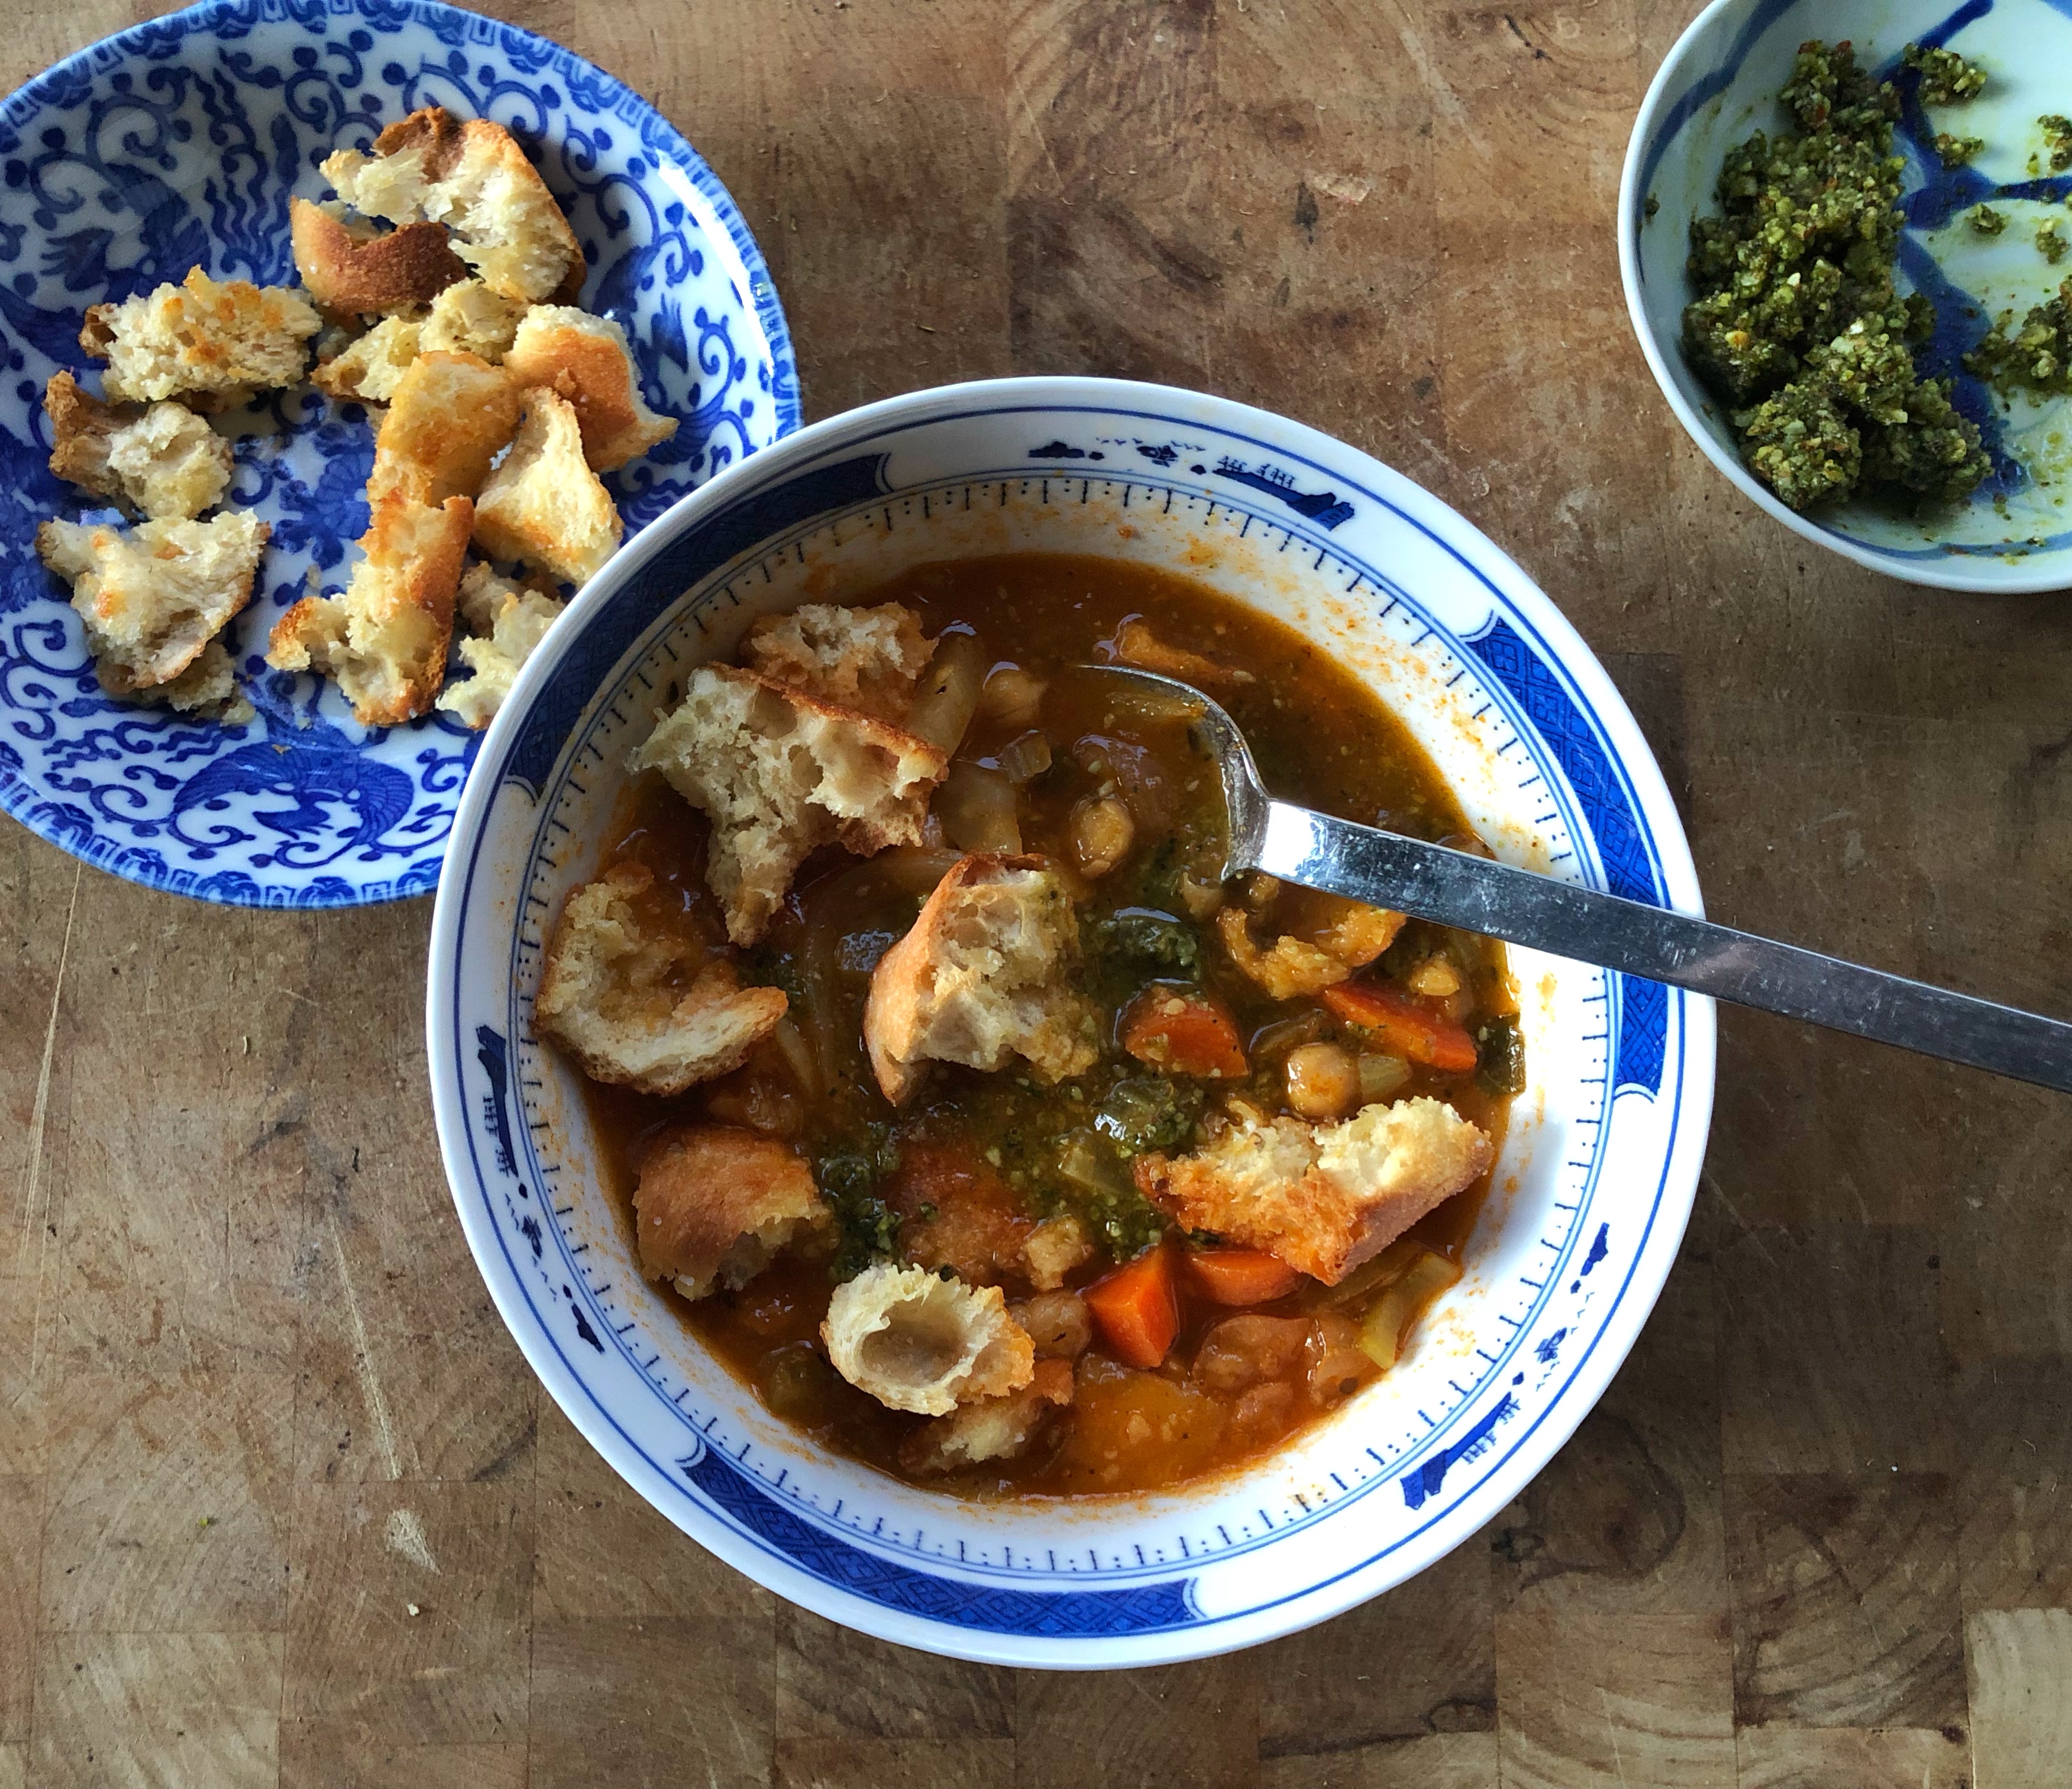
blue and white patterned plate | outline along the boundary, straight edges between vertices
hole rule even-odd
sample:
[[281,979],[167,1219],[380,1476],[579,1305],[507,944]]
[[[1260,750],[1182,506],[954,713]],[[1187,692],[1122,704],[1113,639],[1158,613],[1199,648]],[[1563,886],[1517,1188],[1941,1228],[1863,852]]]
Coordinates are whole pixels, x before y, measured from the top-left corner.
[[[1632,898],[1697,911],[1697,882],[1675,810],[1641,735],[1589,649],[1525,574],[1466,522],[1400,475],[1313,430],[1219,398],[1115,380],[1038,379],[978,383],[899,397],[817,424],[726,473],[667,516],[590,587],[517,683],[463,797],[433,923],[427,1010],[429,1071],[444,1159],[464,1229],[498,1306],[549,1392],[614,1466],[684,1531],[758,1581],[825,1615],[904,1644],[1006,1663],[1085,1668],[1157,1663],[1251,1644],[1322,1618],[1400,1581],[1477,1532],[1519,1492],[1589,1411],[1639,1330],[1674,1258],[1696,1186],[1712,1102],[1711,1002],[1580,964],[1514,951],[1528,1071],[1461,1282],[1419,1327],[1400,1367],[1281,1452],[1242,1471],[1146,1497],[977,1504],[919,1490],[815,1448],[713,1360],[639,1270],[599,1159],[578,1076],[532,1034],[542,940],[569,889],[594,873],[628,755],[683,668],[730,652],[758,614],[861,594],[908,565],[940,557],[1044,549],[1131,558],[1198,579],[1293,626],[1370,685],[1412,728],[1500,856]],[[993,637],[1013,653],[1011,609]]]
[[440,715],[392,730],[360,729],[332,685],[268,671],[260,654],[278,612],[310,590],[343,588],[352,545],[364,530],[372,434],[359,408],[330,406],[314,393],[282,394],[236,443],[237,472],[228,502],[258,510],[274,528],[259,593],[234,627],[233,659],[257,718],[240,730],[112,700],[100,691],[65,590],[35,559],[33,534],[46,516],[101,515],[49,472],[41,390],[52,370],[88,368],[76,341],[85,307],[181,278],[196,263],[218,277],[292,282],[288,197],[325,195],[320,159],[427,103],[505,123],[526,146],[569,215],[590,265],[582,302],[627,327],[649,403],[681,423],[672,441],[609,479],[631,535],[708,477],[796,427],[799,404],[785,320],[755,243],[725,189],[676,130],[636,94],[571,52],[524,31],[431,0],[210,0],[101,42],[62,63],[0,104],[0,805],[43,837],[97,866],[148,886],[232,904],[326,907],[402,898],[434,886],[478,736]]

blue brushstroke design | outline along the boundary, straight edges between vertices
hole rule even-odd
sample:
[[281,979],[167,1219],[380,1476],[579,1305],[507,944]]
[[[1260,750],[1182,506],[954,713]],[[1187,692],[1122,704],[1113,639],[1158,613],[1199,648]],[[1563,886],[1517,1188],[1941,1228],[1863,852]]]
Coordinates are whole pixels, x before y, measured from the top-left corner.
[[1606,1257],[1608,1252],[1609,1224],[1601,1224],[1580,1271],[1581,1276],[1586,1277]]
[[1185,1627],[1197,1618],[1189,1601],[1190,1580],[1182,1577],[1122,1589],[1094,1591],[1038,1591],[938,1576],[872,1554],[803,1519],[772,1498],[766,1487],[716,1449],[705,1447],[675,1463],[685,1478],[743,1528],[822,1581],[899,1612],[968,1628],[1049,1638],[1117,1637]]
[[[496,1165],[500,1170],[516,1175],[516,1155],[513,1146],[508,1110],[508,1053],[505,1038],[485,1024],[476,1027],[477,1057],[487,1075],[489,1117],[495,1141]],[[520,1176],[520,1196],[530,1198]],[[533,1248],[536,1256],[540,1247],[536,1239]]]
[[1334,491],[1305,494],[1296,488],[1293,478],[1272,465],[1256,471],[1226,455],[1215,467],[1215,474],[1267,494],[1329,532],[1355,514],[1353,505],[1339,499]]
[[601,1355],[605,1351],[603,1345],[595,1331],[589,1323],[580,1306],[571,1297],[571,1309],[578,1336]]
[[1797,3],[1797,0],[1766,0],[1754,10],[1734,40],[1724,64],[1689,88],[1667,110],[1644,157],[1641,178],[1636,187],[1637,201],[1643,208],[1641,220],[1645,221],[1646,196],[1670,143],[1696,113],[1731,87],[1754,43]]
[[1515,1413],[1518,1406],[1507,1392],[1494,1409],[1455,1444],[1429,1457],[1414,1472],[1406,1474],[1401,1483],[1407,1507],[1415,1511],[1441,1491],[1445,1476],[1452,1466],[1478,1452],[1488,1443],[1494,1427]]
[[1086,450],[1070,445],[1061,440],[1054,440],[1049,443],[1029,450],[1028,457],[1032,459],[1075,459],[1087,458]]
[[1543,1365],[1553,1365],[1557,1359],[1560,1345],[1568,1334],[1568,1329],[1563,1326],[1541,1339],[1536,1346],[1534,1351],[1536,1356]]

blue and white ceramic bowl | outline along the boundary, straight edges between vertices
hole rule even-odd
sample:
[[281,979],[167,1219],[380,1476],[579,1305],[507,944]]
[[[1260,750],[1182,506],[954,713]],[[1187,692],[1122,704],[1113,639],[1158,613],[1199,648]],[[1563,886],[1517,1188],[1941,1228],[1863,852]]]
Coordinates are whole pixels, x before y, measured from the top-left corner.
[[[2072,586],[2072,399],[2016,400],[2007,412],[1960,364],[1997,316],[2012,307],[2017,319],[2052,293],[2072,263],[2051,267],[2035,248],[2036,224],[2054,215],[2072,236],[2072,177],[2029,167],[2041,143],[2037,117],[2066,110],[2072,56],[2072,7],[2058,0],[1715,0],[1679,39],[1657,74],[1634,122],[1618,209],[1621,265],[1629,311],[1651,369],[1676,415],[1704,453],[1752,501],[1803,537],[1861,564],[1911,582],[1963,590],[2022,592]],[[1934,298],[1939,320],[1926,357],[1931,371],[1955,376],[1957,406],[1984,428],[1996,471],[1967,505],[1929,526],[1857,504],[1800,516],[1783,504],[1745,469],[1721,404],[1692,374],[1679,349],[1681,315],[1692,295],[1685,267],[1691,220],[1713,210],[1712,192],[1726,151],[1758,128],[1774,131],[1786,121],[1775,100],[1801,41],[1850,39],[1862,65],[1889,78],[1906,43],[1945,44],[1986,67],[1990,83],[1979,99],[1926,116],[1910,93],[1894,141],[1906,162],[1901,282]],[[1938,128],[1983,138],[1988,146],[1967,167],[1945,171],[1931,145]],[[2010,220],[2000,237],[1983,237],[1963,220],[1971,208],[1988,199]]]
[[678,132],[635,93],[569,51],[527,32],[431,0],[213,0],[103,41],[63,63],[0,103],[0,806],[47,839],[99,866],[149,886],[234,904],[325,907],[395,899],[433,887],[478,737],[444,716],[368,732],[328,683],[269,672],[260,655],[278,612],[310,590],[343,587],[352,545],[364,530],[372,434],[360,410],[283,394],[239,441],[231,503],[258,510],[274,528],[259,594],[234,626],[233,658],[257,718],[240,729],[111,700],[100,691],[64,587],[37,562],[32,538],[42,518],[83,514],[78,493],[50,475],[40,392],[52,370],[88,368],[76,341],[85,307],[180,278],[198,262],[217,277],[292,282],[287,199],[327,194],[319,160],[426,103],[504,122],[524,141],[569,216],[590,264],[582,302],[627,327],[650,404],[681,421],[674,440],[610,479],[631,533],[711,475],[796,427],[800,413],[785,321],[754,241],[725,190]]
[[857,594],[922,560],[1028,550],[1096,553],[1174,569],[1292,624],[1365,679],[1413,729],[1501,855],[1589,885],[1696,912],[1699,890],[1678,819],[1646,746],[1601,667],[1527,575],[1469,524],[1396,473],[1313,430],[1223,400],[1145,385],[1060,377],[971,384],[895,398],[815,426],[724,473],[654,525],[588,589],[517,684],[463,795],[434,919],[427,1013],[430,1076],[445,1162],[466,1233],[504,1317],[554,1398],[630,1483],[689,1535],[763,1585],[828,1617],[901,1643],[976,1659],[1075,1668],[1149,1664],[1244,1647],[1315,1622],[1397,1584],[1478,1530],[1530,1480],[1590,1409],[1632,1343],[1671,1267],[1692,1199],[1712,1098],[1714,1020],[1709,1001],[1573,964],[1517,952],[1529,1072],[1462,1282],[1418,1330],[1406,1363],[1287,1450],[1253,1468],[1162,1495],[1069,1502],[974,1504],[916,1489],[813,1447],[705,1353],[639,1271],[606,1188],[577,1075],[534,1037],[531,1016],[543,941],[569,889],[594,874],[629,750],[646,735],[661,690],[697,661],[728,653],[759,614]]

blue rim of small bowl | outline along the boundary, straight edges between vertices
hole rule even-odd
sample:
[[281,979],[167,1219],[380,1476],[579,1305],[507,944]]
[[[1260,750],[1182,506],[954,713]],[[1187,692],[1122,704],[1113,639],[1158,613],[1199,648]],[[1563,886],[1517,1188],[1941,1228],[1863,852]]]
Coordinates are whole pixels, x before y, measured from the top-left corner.
[[[787,321],[765,259],[739,206],[709,166],[664,113],[630,85],[566,47],[520,26],[440,0],[196,0],[196,3],[99,39],[65,56],[0,99],[0,124],[18,131],[31,125],[40,108],[73,104],[95,80],[123,61],[198,35],[230,42],[220,27],[297,24],[310,27],[357,18],[378,26],[458,21],[464,35],[476,26],[525,47],[541,70],[577,76],[602,109],[639,129],[649,151],[668,158],[711,204],[747,275],[749,304],[769,350],[775,442],[796,432],[804,422],[800,387]],[[434,891],[444,854],[391,882],[356,886],[339,895],[312,886],[282,901],[260,888],[250,898],[163,863],[128,845],[104,849],[38,814],[44,794],[24,778],[0,767],[0,809],[44,841],[86,864],[156,892],[179,894],[215,905],[328,911],[417,897]],[[471,772],[480,735],[464,762]]]
[[2061,591],[2067,586],[2063,570],[2024,572],[2014,565],[1994,574],[1973,569],[1976,557],[1955,553],[1932,559],[1915,559],[1880,551],[1794,511],[1749,472],[1738,455],[1725,448],[1700,422],[1680,392],[1647,316],[1642,292],[1638,236],[1645,188],[1690,114],[1729,87],[1750,47],[1796,0],[1758,0],[1715,88],[1702,80],[1683,87],[1685,61],[1694,53],[1698,39],[1715,19],[1746,4],[1748,0],[1712,0],[1677,38],[1654,76],[1636,115],[1625,157],[1618,201],[1618,244],[1622,286],[1631,326],[1654,378],[1673,413],[1700,450],[1751,502],[1799,537],[1866,568],[1910,584],[1974,594],[2024,594]]

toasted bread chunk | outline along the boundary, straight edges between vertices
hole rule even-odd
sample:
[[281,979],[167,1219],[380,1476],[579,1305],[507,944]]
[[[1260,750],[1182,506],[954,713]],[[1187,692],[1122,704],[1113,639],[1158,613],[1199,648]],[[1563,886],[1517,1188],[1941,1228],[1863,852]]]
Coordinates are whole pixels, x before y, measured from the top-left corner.
[[558,597],[504,579],[487,565],[475,565],[462,576],[459,607],[474,634],[458,643],[459,655],[473,675],[463,681],[447,683],[436,705],[475,730],[485,729],[500,709],[520,670],[566,606]]
[[[1312,942],[1283,934],[1264,951],[1252,938],[1244,911],[1235,906],[1223,907],[1215,917],[1219,934],[1235,968],[1276,1000],[1311,996],[1348,979],[1354,969],[1371,962],[1385,952],[1406,922],[1404,915],[1344,899],[1337,903],[1344,910]],[[1312,894],[1311,901],[1338,900]]]
[[1073,983],[1079,960],[1078,926],[1071,894],[1042,857],[978,853],[964,857],[943,878],[906,936],[885,954],[874,970],[864,1018],[865,1038],[881,1089],[894,1104],[903,1103],[920,1085],[923,1063],[932,1059],[996,1072],[1018,1059],[1046,1084],[1087,1069],[1098,1053],[1094,1008]]
[[623,528],[615,504],[584,458],[579,425],[574,408],[555,392],[536,388],[525,394],[523,418],[509,454],[483,485],[477,516],[477,541],[491,558],[533,566],[579,586],[602,569],[619,543]]
[[393,492],[436,508],[454,495],[475,498],[487,489],[491,462],[517,430],[521,393],[506,372],[471,354],[421,352],[401,373],[378,433],[374,463],[368,487],[371,504]]
[[374,501],[371,528],[359,543],[363,556],[339,598],[306,597],[285,612],[273,628],[266,660],[278,669],[313,671],[334,677],[364,726],[393,726],[426,713],[443,682],[455,600],[472,519],[472,504],[466,496],[450,496],[438,508],[393,492]]
[[1035,1362],[1030,1383],[1018,1391],[962,1404],[948,1415],[935,1418],[905,1441],[899,1450],[902,1466],[916,1475],[935,1475],[989,1462],[1013,1459],[1025,1454],[1055,1410],[1073,1402],[1075,1374],[1068,1361],[1042,1358]]
[[135,689],[115,688],[103,677],[102,685],[113,695],[130,697],[146,703],[199,715],[233,727],[244,726],[254,718],[255,709],[238,689],[230,654],[220,638],[210,640],[199,656],[178,676],[165,683]]
[[53,431],[52,472],[93,493],[112,499],[150,520],[190,519],[220,500],[235,469],[231,446],[201,418],[178,404],[162,401],[148,407],[107,405],[80,389],[70,372],[59,371],[47,385],[44,404]]
[[742,644],[742,660],[749,668],[824,701],[856,709],[896,724],[903,722],[912,706],[916,685],[931,659],[934,644],[923,637],[919,617],[900,603],[886,603],[866,609],[811,604],[783,615],[763,616],[753,625]]
[[294,196],[290,200],[290,240],[294,260],[303,285],[317,304],[339,316],[406,312],[426,306],[446,288],[468,277],[468,269],[452,251],[443,225],[429,221],[408,224],[385,233],[354,226],[336,203],[320,204]]
[[1025,1261],[1030,1283],[1041,1291],[1059,1289],[1071,1271],[1092,1258],[1094,1249],[1079,1219],[1067,1213],[1044,1219],[1028,1236],[1024,1244]]
[[582,263],[582,249],[557,203],[516,142],[502,125],[485,119],[461,122],[439,107],[428,107],[386,127],[376,140],[374,156],[343,149],[325,158],[322,169],[343,199],[359,212],[402,225],[428,220],[446,226],[454,250],[491,287],[508,297],[531,302],[548,299]]
[[820,1330],[831,1361],[843,1377],[890,1409],[943,1417],[968,1400],[1001,1396],[1031,1383],[1034,1366],[1034,1343],[1027,1333],[1007,1313],[1004,1296],[997,1287],[976,1288],[919,1267],[878,1265],[836,1289]]
[[72,583],[72,606],[80,615],[103,685],[116,694],[170,682],[199,659],[208,642],[248,603],[270,529],[250,513],[232,510],[206,521],[161,520],[142,522],[132,531],[51,520],[39,526],[35,543],[44,565]]
[[661,720],[630,761],[633,770],[658,769],[681,796],[709,816],[713,826],[707,878],[725,912],[730,939],[743,946],[758,940],[783,899],[795,871],[812,849],[834,839],[859,855],[919,841],[929,795],[948,770],[944,755],[925,742],[857,711],[823,702],[754,672],[707,664],[692,672],[684,702]]
[[1437,1206],[1472,1183],[1488,1166],[1493,1153],[1488,1136],[1440,1100],[1420,1096],[1391,1105],[1370,1104],[1344,1122],[1319,1126],[1288,1117],[1228,1125],[1190,1156],[1174,1160],[1157,1153],[1139,1156],[1133,1168],[1137,1185],[1146,1198],[1190,1229],[1215,1232],[1235,1244],[1265,1250],[1327,1285],[1335,1284]]
[[523,385],[552,389],[571,405],[578,420],[585,455],[593,470],[601,472],[620,467],[676,434],[678,422],[650,410],[641,394],[627,338],[618,322],[565,306],[538,305],[528,311],[518,323],[504,363]]
[[446,288],[434,301],[422,325],[421,345],[425,351],[471,353],[493,364],[501,363],[512,346],[519,323],[528,308],[523,302],[506,298],[479,279],[468,279]]
[[774,987],[741,988],[731,965],[708,957],[697,943],[665,931],[643,915],[639,903],[654,880],[643,866],[620,863],[569,896],[549,943],[535,1006],[535,1024],[569,1052],[593,1079],[657,1094],[674,1095],[738,1067],[785,1015],[787,997]]
[[673,1125],[655,1137],[642,1162],[634,1197],[637,1243],[643,1272],[652,1279],[668,1281],[683,1297],[696,1300],[720,1289],[738,1289],[760,1273],[782,1250],[831,1241],[836,1225],[807,1166],[788,1145],[746,1129],[721,1125]]
[[385,404],[392,400],[403,376],[421,353],[423,323],[415,317],[387,316],[371,329],[347,342],[337,354],[319,360],[310,376],[312,384],[335,400]]
[[257,286],[238,279],[218,283],[196,266],[178,286],[169,283],[117,304],[104,303],[88,308],[79,341],[88,356],[109,364],[103,389],[112,401],[155,401],[191,393],[208,398],[226,408],[248,401],[255,392],[295,385],[303,377],[310,340],[323,325],[318,312],[294,289]]

